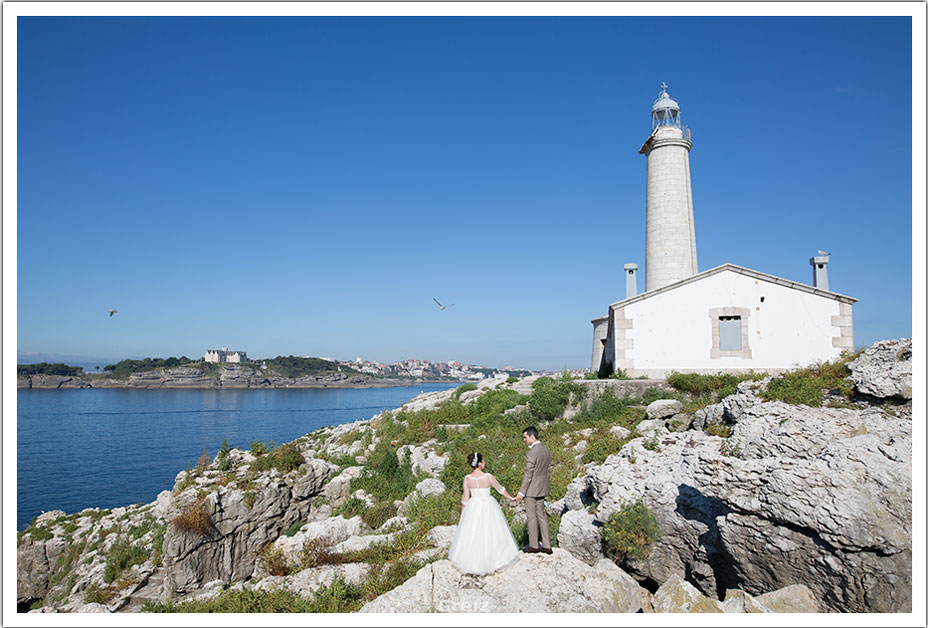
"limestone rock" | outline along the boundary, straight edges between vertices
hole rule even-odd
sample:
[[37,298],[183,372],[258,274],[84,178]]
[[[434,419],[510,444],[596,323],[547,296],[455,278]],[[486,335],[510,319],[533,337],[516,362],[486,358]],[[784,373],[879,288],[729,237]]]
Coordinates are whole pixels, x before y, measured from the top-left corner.
[[721,613],[725,612],[721,603],[702,594],[692,585],[675,573],[663,584],[656,591],[651,600],[655,612],[662,613]]
[[73,612],[80,613],[109,613],[111,612],[107,606],[103,604],[99,603],[89,603],[91,604],[86,604],[75,609]]
[[651,436],[658,432],[666,429],[664,420],[661,418],[657,419],[647,419],[640,422],[636,427],[636,432],[642,436]]
[[309,597],[320,588],[328,585],[338,576],[348,583],[357,585],[361,583],[370,571],[370,566],[365,563],[348,563],[336,565],[324,565],[319,567],[304,569],[291,576],[267,576],[256,583],[253,588],[259,590],[287,589],[303,597]]
[[857,358],[846,365],[851,373],[850,378],[859,392],[881,398],[896,397],[912,399],[912,342],[910,338],[880,341],[870,346]]
[[818,605],[812,592],[809,588],[801,584],[794,584],[772,592],[755,597],[756,602],[772,612],[783,613],[819,613]]
[[446,488],[445,484],[440,480],[433,478],[428,478],[421,481],[416,485],[416,491],[423,497],[427,497],[444,494]]
[[674,415],[668,420],[667,424],[670,431],[681,432],[690,429],[693,422],[693,416],[687,413],[679,413]]
[[304,544],[314,542],[321,545],[328,546],[335,545],[344,541],[353,536],[361,534],[365,527],[359,515],[346,520],[343,516],[339,515],[326,519],[306,524],[293,536],[280,536],[274,543],[275,548],[279,549],[292,565],[297,563]]
[[657,449],[646,450],[640,437],[588,472],[588,481],[599,504],[596,515],[601,522],[623,504],[641,498],[658,520],[662,535],[645,557],[625,560],[622,565],[631,575],[664,583],[674,574],[687,573],[691,583],[708,596],[727,589],[740,589],[754,596],[798,583],[806,585],[824,609],[841,612],[911,612],[911,419],[884,415],[879,409],[811,408],[775,402],[738,406],[738,418],[728,439],[693,431],[659,435]]
[[449,458],[449,454],[439,455],[433,451],[437,441],[433,439],[421,445],[405,445],[397,450],[397,455],[401,463],[408,458],[411,464],[414,473],[424,473],[435,476],[440,475],[446,464]]
[[727,613],[767,613],[772,611],[756,601],[754,597],[738,589],[730,589],[726,591],[725,599],[723,603],[723,610]]
[[329,501],[332,506],[338,506],[348,497],[350,484],[352,480],[360,476],[363,471],[363,467],[359,466],[345,468],[340,474],[336,476],[327,483],[323,491],[324,495]]
[[668,418],[682,411],[683,407],[682,402],[671,399],[659,399],[649,404],[646,409],[648,419],[663,419]]
[[551,555],[537,554],[521,555],[519,560],[493,574],[481,577],[465,576],[447,560],[440,560],[424,567],[404,584],[368,603],[359,611],[364,613],[407,612],[485,612],[496,613],[527,612],[534,613],[557,612],[636,612],[641,606],[640,588],[636,582],[610,561],[604,559],[592,567],[556,547]]
[[561,518],[558,533],[558,543],[559,547],[571,553],[576,557],[589,565],[594,565],[604,558],[601,548],[601,541],[600,528],[594,525],[595,519],[594,515],[583,510],[568,510]]
[[626,438],[630,436],[631,432],[627,429],[621,426],[615,425],[610,428],[609,431],[616,439],[621,440]]

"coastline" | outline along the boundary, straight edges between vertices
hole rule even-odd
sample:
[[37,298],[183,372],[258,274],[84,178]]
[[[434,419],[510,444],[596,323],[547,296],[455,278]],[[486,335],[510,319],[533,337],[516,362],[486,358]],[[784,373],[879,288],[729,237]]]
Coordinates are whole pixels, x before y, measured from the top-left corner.
[[330,388],[353,389],[415,386],[425,384],[464,384],[460,381],[424,379],[407,380],[358,377],[309,376],[297,378],[254,376],[229,378],[204,376],[195,378],[173,377],[169,374],[161,373],[154,376],[148,372],[126,379],[68,376],[38,375],[17,375],[17,390],[131,389],[150,390],[179,389],[208,389],[212,390],[227,389],[241,390],[282,389],[321,389]]

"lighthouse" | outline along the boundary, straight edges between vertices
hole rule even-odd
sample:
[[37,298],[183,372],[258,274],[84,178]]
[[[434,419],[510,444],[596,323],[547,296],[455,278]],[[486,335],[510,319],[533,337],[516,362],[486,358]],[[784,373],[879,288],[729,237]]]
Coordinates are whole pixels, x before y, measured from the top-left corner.
[[669,96],[665,82],[658,97],[653,103],[651,113],[651,134],[639,151],[647,157],[646,231],[646,291],[651,291],[687,278],[697,273],[697,258],[688,154],[692,144],[689,129],[681,124],[680,108],[677,102]]

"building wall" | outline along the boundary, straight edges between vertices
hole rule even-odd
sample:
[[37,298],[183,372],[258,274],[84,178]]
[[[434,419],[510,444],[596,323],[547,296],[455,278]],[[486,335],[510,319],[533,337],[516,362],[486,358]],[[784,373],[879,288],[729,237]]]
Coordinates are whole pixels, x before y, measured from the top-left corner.
[[[613,312],[614,328],[624,327],[624,359],[615,362],[634,377],[642,375],[661,377],[672,371],[715,373],[719,371],[772,370],[776,372],[838,357],[844,348],[853,348],[851,306],[832,299],[758,279],[732,271],[724,271],[674,289],[627,305]],[[744,352],[721,351],[713,347],[713,315],[742,315],[741,325],[746,327]]]

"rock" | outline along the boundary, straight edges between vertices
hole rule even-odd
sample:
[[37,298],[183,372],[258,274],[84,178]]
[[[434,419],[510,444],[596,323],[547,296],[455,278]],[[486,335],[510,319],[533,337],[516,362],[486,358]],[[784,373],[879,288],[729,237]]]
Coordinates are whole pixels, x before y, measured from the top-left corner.
[[428,540],[437,548],[443,550],[449,549],[453,541],[457,526],[455,525],[447,525],[445,526],[437,526],[431,529],[427,535]]
[[66,516],[66,512],[59,510],[53,510],[51,511],[43,512],[36,517],[36,524],[47,524],[52,522],[56,519],[60,517]]
[[85,604],[73,610],[73,612],[78,613],[109,613],[111,612],[108,607],[103,604],[97,603],[92,603],[88,604]]
[[651,601],[654,611],[660,613],[721,613],[725,612],[721,603],[702,594],[692,585],[674,573],[665,583],[661,585],[652,597]]
[[570,510],[583,510],[594,501],[592,490],[586,476],[579,476],[571,481],[568,485],[566,494],[564,500],[564,506]]
[[423,497],[428,497],[442,494],[445,492],[446,488],[445,484],[440,480],[433,478],[428,478],[423,480],[416,485],[416,491]]
[[668,418],[682,411],[683,407],[682,402],[671,399],[659,399],[649,404],[646,409],[648,419],[663,419]]
[[411,464],[414,473],[424,473],[435,476],[440,475],[448,461],[450,455],[446,454],[440,456],[433,451],[437,441],[433,439],[421,445],[404,445],[397,450],[397,454],[401,463],[408,458]]
[[601,541],[600,528],[594,525],[595,519],[594,515],[583,510],[568,510],[561,518],[558,533],[558,543],[559,547],[569,552],[590,566],[597,564],[604,556],[601,548]]
[[839,612],[911,612],[911,419],[884,415],[879,409],[811,408],[776,402],[761,402],[742,408],[729,438],[712,437],[698,430],[662,435],[657,450],[645,450],[643,438],[630,441],[621,452],[589,470],[587,477],[598,503],[596,518],[602,522],[623,504],[641,499],[658,520],[662,535],[645,557],[625,560],[621,566],[636,578],[665,583],[673,574],[687,573],[688,581],[704,594],[713,596],[727,589],[740,589],[754,596],[798,583],[807,586],[823,609]]
[[667,424],[670,431],[681,432],[688,430],[691,426],[693,422],[693,416],[686,413],[680,413],[672,416],[669,420]]
[[767,613],[772,611],[757,602],[755,598],[741,590],[735,589],[730,589],[726,591],[725,599],[722,606],[725,613]]
[[152,515],[157,519],[166,519],[172,511],[174,498],[173,493],[170,491],[166,490],[159,493],[154,503],[152,510]]
[[657,432],[665,429],[665,423],[663,419],[647,419],[640,422],[636,427],[636,432],[642,436],[652,436]]
[[[611,561],[603,560],[592,567],[556,547],[551,555],[538,554],[521,555],[519,560],[493,574],[477,578],[463,575],[446,559],[425,566],[404,584],[366,604],[360,613],[465,612],[509,613],[516,612],[542,613],[550,612],[635,612],[642,607],[639,585]],[[525,591],[533,591],[532,596],[526,595]]]
[[876,397],[883,398],[899,397],[905,399],[912,399],[912,342],[910,338],[879,341],[869,347],[858,357],[847,365],[850,372],[850,378],[859,392]]
[[338,475],[329,481],[324,488],[323,493],[333,507],[341,504],[348,497],[350,482],[361,475],[364,467],[358,466],[346,468]]
[[631,435],[631,431],[621,426],[615,425],[609,429],[610,433],[618,440],[622,440],[629,437]]
[[815,613],[819,612],[818,604],[811,590],[802,584],[794,584],[773,592],[760,595],[755,598],[756,602],[772,612],[783,613]]
[[290,537],[283,535],[274,541],[274,547],[280,550],[291,564],[299,563],[299,557],[305,543],[315,543],[325,546],[333,546],[361,533],[366,528],[359,515],[346,520],[340,515],[334,517],[306,524],[297,533]]
[[303,597],[309,597],[320,588],[328,585],[338,576],[347,583],[359,585],[370,572],[370,566],[365,563],[347,563],[336,565],[324,565],[319,567],[304,569],[291,576],[268,576],[262,579],[253,586],[254,590],[272,590],[284,588]]
[[359,489],[351,493],[351,498],[359,500],[364,503],[365,507],[369,508],[373,506],[375,502],[374,498],[363,489]]

